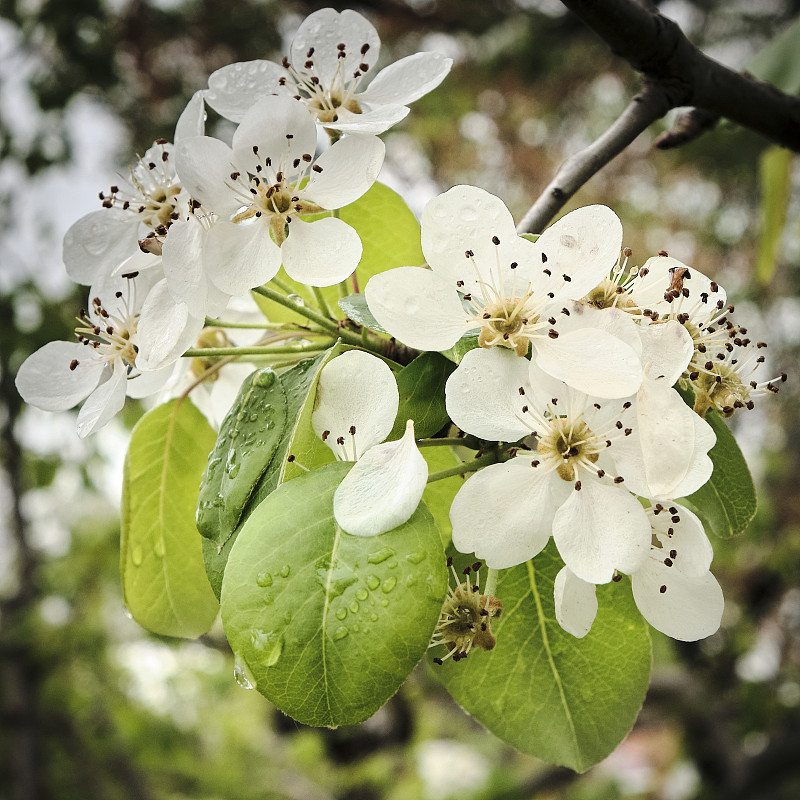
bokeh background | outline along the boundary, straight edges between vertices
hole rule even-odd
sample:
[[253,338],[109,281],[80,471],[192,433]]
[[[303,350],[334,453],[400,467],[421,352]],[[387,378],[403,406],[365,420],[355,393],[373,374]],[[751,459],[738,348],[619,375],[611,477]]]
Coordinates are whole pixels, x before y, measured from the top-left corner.
[[[97,198],[157,136],[170,138],[179,112],[212,70],[233,61],[282,55],[302,17],[324,4],[257,0],[0,0],[0,693],[0,797],[16,800],[183,800],[328,799],[368,800],[565,798],[569,800],[800,798],[800,370],[800,228],[800,172],[796,158],[729,124],[674,152],[654,151],[656,125],[585,187],[568,207],[603,201],[619,212],[635,264],[663,249],[723,283],[754,338],[769,340],[770,370],[791,376],[781,392],[731,421],[759,486],[760,509],[750,530],[736,540],[716,541],[714,569],[726,593],[722,630],[702,643],[676,644],[655,633],[652,687],[635,729],[607,760],[581,776],[514,752],[463,713],[422,666],[376,717],[359,726],[332,731],[304,728],[234,682],[232,657],[219,627],[196,643],[149,636],[125,616],[118,574],[118,498],[127,433],[142,411],[134,404],[98,435],[83,442],[76,437],[74,414],[51,415],[23,406],[13,387],[14,372],[29,353],[51,339],[68,338],[84,291],[66,280],[59,245],[69,224],[100,205]],[[421,49],[438,49],[456,60],[444,87],[415,103],[408,119],[385,135],[388,156],[382,179],[400,191],[418,214],[429,197],[457,183],[471,183],[497,193],[519,217],[552,177],[559,163],[601,133],[636,92],[637,77],[555,0],[378,0],[352,5],[373,20],[384,42],[382,64]],[[741,69],[800,12],[797,0],[668,0],[656,4],[708,53]],[[230,136],[230,125],[211,116],[212,133]]]

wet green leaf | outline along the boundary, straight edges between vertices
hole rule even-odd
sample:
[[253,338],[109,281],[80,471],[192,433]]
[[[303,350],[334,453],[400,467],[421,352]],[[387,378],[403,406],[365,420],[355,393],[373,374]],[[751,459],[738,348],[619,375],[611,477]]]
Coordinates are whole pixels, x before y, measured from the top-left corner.
[[396,375],[400,399],[397,419],[388,439],[393,440],[401,437],[405,430],[407,419],[413,419],[415,423],[415,435],[418,439],[432,437],[450,420],[445,407],[445,386],[447,379],[455,368],[454,364],[439,353],[431,352],[423,352]]

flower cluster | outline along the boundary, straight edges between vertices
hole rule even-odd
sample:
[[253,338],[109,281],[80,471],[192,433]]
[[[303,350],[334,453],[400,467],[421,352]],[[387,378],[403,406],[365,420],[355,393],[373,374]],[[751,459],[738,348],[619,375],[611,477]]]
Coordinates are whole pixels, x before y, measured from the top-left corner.
[[[155,395],[165,386],[184,386],[179,357],[210,335],[203,332],[207,319],[229,318],[253,289],[275,278],[282,265],[288,277],[312,287],[330,286],[350,277],[362,256],[359,233],[337,216],[337,210],[357,200],[372,186],[381,170],[385,147],[377,135],[406,116],[409,103],[436,87],[448,73],[452,60],[435,53],[418,53],[383,69],[365,89],[367,74],[377,61],[381,43],[373,26],[356,12],[322,9],[304,20],[282,65],[264,61],[232,64],[211,75],[208,89],[196,93],[177,122],[174,144],[159,138],[130,169],[128,178],[100,193],[101,208],[76,221],[64,237],[63,256],[68,275],[78,283],[91,285],[88,308],[78,315],[77,342],[50,343],[28,359],[19,370],[16,386],[26,401],[45,410],[65,410],[89,397],[78,419],[78,435],[85,436],[106,424],[122,407],[126,395],[139,398]],[[205,134],[205,103],[238,124],[230,145]],[[322,127],[333,135],[334,143],[318,154],[318,131]],[[218,367],[196,377],[198,382],[218,379]],[[262,343],[288,338],[281,334],[263,337]]]
[[[565,565],[555,584],[556,613],[563,627],[578,637],[588,633],[596,612],[595,586],[631,574],[637,607],[651,624],[674,638],[691,640],[708,636],[718,628],[722,611],[722,592],[709,570],[712,551],[698,518],[674,500],[695,493],[710,479],[714,467],[708,453],[717,438],[704,417],[710,407],[728,415],[738,408],[752,408],[754,394],[776,390],[776,381],[747,380],[764,359],[733,316],[719,285],[664,253],[628,272],[620,222],[610,209],[596,205],[572,211],[544,232],[534,243],[517,235],[509,212],[499,199],[475,187],[458,186],[429,202],[422,219],[422,246],[430,269],[407,267],[376,274],[366,287],[367,302],[379,324],[405,344],[426,350],[444,350],[472,335],[475,347],[466,353],[445,386],[449,417],[461,430],[489,442],[514,443],[507,460],[485,467],[469,478],[454,499],[450,513],[455,548],[474,554],[493,570],[511,567],[537,556],[552,537]],[[694,390],[694,410],[686,404],[675,387],[679,383]]]

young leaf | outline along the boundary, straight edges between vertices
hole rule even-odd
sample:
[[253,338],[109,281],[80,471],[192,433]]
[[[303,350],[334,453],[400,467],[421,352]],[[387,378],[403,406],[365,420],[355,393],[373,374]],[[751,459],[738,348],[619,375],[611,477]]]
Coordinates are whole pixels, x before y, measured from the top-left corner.
[[[285,405],[285,422],[280,432],[280,436],[272,448],[270,460],[248,489],[248,500],[237,520],[236,527],[217,540],[202,543],[208,578],[216,595],[220,595],[224,570],[233,541],[251,512],[274,490],[284,478],[288,456],[293,453],[292,444],[301,426],[301,419],[307,419],[310,429],[310,415],[313,408],[314,391],[321,367],[339,350],[338,346],[313,359],[306,359],[279,376],[278,382]],[[312,432],[307,444],[302,450],[300,461],[305,466],[305,458],[312,466],[332,460],[333,456],[329,449]],[[297,473],[302,474],[302,469],[295,467]],[[319,454],[313,441],[318,442]]]
[[378,332],[387,332],[377,321],[368,306],[364,294],[352,294],[340,299],[338,302],[339,307],[346,315],[350,319],[362,326]]
[[780,243],[786,221],[791,191],[791,168],[793,160],[793,152],[774,145],[764,151],[759,160],[759,183],[761,199],[760,227],[757,265],[756,270],[760,283],[768,283],[772,278],[780,251]]
[[377,537],[365,538],[343,534],[334,521],[332,507],[334,492],[351,465],[337,462],[281,485],[252,513],[232,548],[222,587],[223,622],[231,648],[246,664],[259,691],[292,718],[309,725],[328,726],[358,723],[373,714],[397,689],[425,651],[446,592],[447,578],[439,535],[427,509],[422,504],[407,523]]
[[218,604],[205,576],[200,542],[195,523],[195,508],[198,488],[206,458],[214,443],[215,434],[201,413],[187,400],[174,400],[147,413],[133,430],[125,463],[122,502],[121,576],[125,603],[133,618],[142,626],[155,633],[168,636],[197,637],[209,629],[217,614]]
[[204,473],[197,505],[197,526],[201,534],[221,547],[231,535],[239,522],[250,494],[271,461],[283,437],[287,414],[287,402],[282,382],[270,368],[253,372],[244,382],[234,403],[222,423],[218,437]]
[[[498,643],[490,652],[472,650],[469,660],[432,667],[434,672],[460,705],[497,736],[527,754],[582,772],[608,755],[631,729],[645,696],[649,681],[651,650],[648,626],[635,607],[628,581],[598,587],[599,610],[590,633],[581,640],[564,631],[555,619],[554,580],[562,564],[552,543],[532,561],[501,572],[496,593],[503,603],[503,614],[491,624]],[[433,648],[430,655],[443,657],[445,648]]]
[[415,424],[415,434],[417,438],[426,438],[434,435],[450,420],[446,410],[444,389],[448,377],[455,369],[453,363],[437,352],[423,352],[396,375],[400,399],[397,421],[387,439],[392,440],[402,437],[408,419],[413,419]]
[[442,352],[442,355],[457,365],[458,365],[466,354],[468,352],[479,347],[478,340],[478,335],[474,334],[466,334],[450,349]]
[[755,515],[757,507],[757,501],[754,484],[744,457],[727,425],[717,412],[710,410],[705,417],[717,436],[717,440],[709,455],[714,465],[712,476],[706,484],[689,497],[681,499],[699,516],[706,530],[722,538],[727,538],[743,533]]
[[[380,183],[375,183],[362,197],[339,211],[340,218],[356,230],[362,242],[363,254],[355,273],[359,285],[363,287],[372,275],[398,266],[416,266],[425,263],[421,248],[419,223],[400,195]],[[306,321],[287,309],[257,295],[256,300],[272,321]],[[291,286],[298,295],[311,304],[315,302],[312,290],[302,284],[293,281],[281,270],[280,279]],[[338,287],[326,287],[321,290],[332,312],[337,313],[337,303],[340,297]],[[340,310],[338,316],[343,319],[346,313]]]

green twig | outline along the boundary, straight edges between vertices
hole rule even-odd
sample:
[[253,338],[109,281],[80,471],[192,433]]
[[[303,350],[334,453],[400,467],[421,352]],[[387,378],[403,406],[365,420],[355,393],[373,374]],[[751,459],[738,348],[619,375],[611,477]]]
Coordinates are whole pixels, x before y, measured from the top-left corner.
[[272,354],[295,353],[303,353],[323,350],[335,344],[333,338],[306,343],[298,343],[275,346],[234,347],[226,348],[194,348],[186,351],[183,357],[245,356],[249,355],[258,356],[268,356]]
[[467,446],[464,438],[460,437],[451,437],[447,438],[435,438],[421,439],[417,441],[417,446],[420,447],[448,446]]
[[493,450],[471,461],[466,462],[451,468],[433,473],[428,476],[427,482],[430,483],[450,477],[476,471],[483,467],[500,461],[502,457],[498,451]]
[[253,329],[276,330],[284,329],[289,330],[294,326],[305,332],[306,328],[296,323],[278,322],[269,322],[265,320],[257,323],[241,322],[231,322],[207,317],[205,321],[206,327],[238,329]]
[[311,287],[316,300],[321,312],[327,317],[334,319],[335,318],[332,314],[327,302],[320,288],[318,287]]

